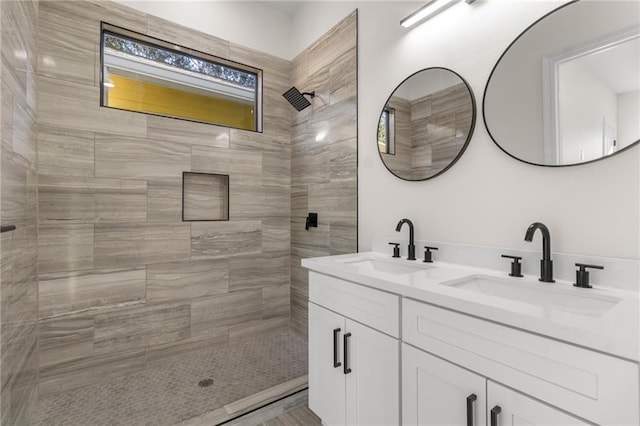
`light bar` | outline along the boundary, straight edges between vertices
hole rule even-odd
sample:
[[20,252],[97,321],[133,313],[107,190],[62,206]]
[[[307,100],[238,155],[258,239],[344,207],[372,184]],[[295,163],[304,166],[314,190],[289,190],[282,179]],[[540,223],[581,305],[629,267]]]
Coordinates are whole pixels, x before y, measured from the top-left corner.
[[[423,20],[428,19],[444,10],[460,0],[433,0],[408,16],[401,20],[400,24],[406,28],[410,27]],[[464,0],[468,4],[472,3],[476,0]]]

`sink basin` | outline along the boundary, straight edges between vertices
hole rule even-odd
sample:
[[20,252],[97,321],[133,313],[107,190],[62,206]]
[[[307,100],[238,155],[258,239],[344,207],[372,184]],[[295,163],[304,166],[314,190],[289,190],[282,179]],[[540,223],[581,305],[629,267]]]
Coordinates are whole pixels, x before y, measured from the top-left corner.
[[597,317],[601,316],[619,302],[620,298],[594,293],[589,293],[590,290],[554,287],[554,284],[518,282],[517,280],[480,275],[475,275],[463,278],[440,283],[468,291],[507,299],[538,306],[549,309],[558,310],[588,316]]
[[417,265],[411,264],[404,264],[375,258],[373,259],[361,259],[344,262],[345,264],[357,267],[363,272],[380,272],[389,274],[400,275],[413,273],[432,268],[434,266],[424,266],[421,264]]

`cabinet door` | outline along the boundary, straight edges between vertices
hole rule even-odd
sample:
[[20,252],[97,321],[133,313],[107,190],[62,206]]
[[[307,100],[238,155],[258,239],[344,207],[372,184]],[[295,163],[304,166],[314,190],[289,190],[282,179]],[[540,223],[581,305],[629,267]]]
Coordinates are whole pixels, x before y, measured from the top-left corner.
[[344,350],[347,351],[344,361],[351,370],[346,376],[347,405],[346,409],[348,425],[398,425],[400,420],[399,401],[399,341],[382,333],[348,319],[346,320],[347,332],[351,334],[344,343]]
[[[345,320],[342,316],[309,302],[308,324],[309,330],[308,336],[309,350],[309,406],[322,420],[324,426],[345,425],[346,420],[345,407],[345,377],[342,365],[342,337],[345,332]],[[336,348],[338,353],[334,354],[334,334],[336,338]],[[334,366],[334,355],[340,365]]]
[[[489,380],[487,387],[488,411],[489,409],[490,426],[561,426],[587,425],[588,423],[558,410],[550,406],[519,393]],[[500,414],[496,413],[496,407],[499,407]]]
[[486,426],[486,404],[485,393],[486,379],[469,371],[403,343],[402,348],[402,411],[403,425],[432,425],[436,426],[453,425],[461,426],[465,425]]

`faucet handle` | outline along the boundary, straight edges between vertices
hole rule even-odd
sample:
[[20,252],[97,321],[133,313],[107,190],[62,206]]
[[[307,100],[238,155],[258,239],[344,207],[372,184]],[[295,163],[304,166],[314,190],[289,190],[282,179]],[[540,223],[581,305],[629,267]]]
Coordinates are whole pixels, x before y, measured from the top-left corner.
[[387,244],[394,246],[393,249],[393,256],[391,257],[398,258],[400,257],[400,253],[399,244],[400,243],[390,242]]
[[584,288],[593,288],[589,283],[589,272],[585,269],[587,268],[604,270],[604,266],[578,263],[574,265],[580,268],[576,272],[576,281],[573,285],[577,287]]
[[424,246],[425,249],[424,258],[423,262],[428,263],[433,263],[432,255],[431,250],[438,250],[438,248],[436,247]]
[[522,264],[519,262],[523,259],[521,258],[523,257],[510,255],[502,254],[501,257],[503,258],[507,258],[512,259],[511,267],[511,271],[508,276],[517,277],[523,277],[521,270]]

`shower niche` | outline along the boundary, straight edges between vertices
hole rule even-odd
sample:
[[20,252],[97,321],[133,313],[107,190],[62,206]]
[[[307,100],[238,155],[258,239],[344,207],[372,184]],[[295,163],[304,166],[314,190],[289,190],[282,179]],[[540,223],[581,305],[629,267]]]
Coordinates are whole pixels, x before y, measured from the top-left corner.
[[188,172],[183,172],[182,187],[182,221],[229,221],[229,175]]

